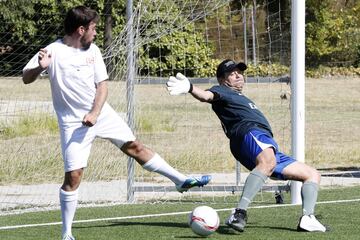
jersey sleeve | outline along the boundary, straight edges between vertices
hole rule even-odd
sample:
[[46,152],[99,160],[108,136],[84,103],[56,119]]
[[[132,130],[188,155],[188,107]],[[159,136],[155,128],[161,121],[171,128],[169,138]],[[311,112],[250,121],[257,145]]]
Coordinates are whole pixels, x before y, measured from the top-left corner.
[[221,100],[222,98],[221,90],[220,86],[214,86],[209,89],[207,90],[213,93],[214,95],[214,97],[212,101],[210,102],[217,102]]
[[38,59],[38,55],[40,54],[36,53],[25,66],[22,71],[24,72],[29,69],[33,69],[38,67],[39,66]]
[[97,47],[96,46],[95,53],[95,63],[94,67],[95,79],[95,83],[98,83],[108,79],[108,76],[106,66],[103,59],[100,49]]

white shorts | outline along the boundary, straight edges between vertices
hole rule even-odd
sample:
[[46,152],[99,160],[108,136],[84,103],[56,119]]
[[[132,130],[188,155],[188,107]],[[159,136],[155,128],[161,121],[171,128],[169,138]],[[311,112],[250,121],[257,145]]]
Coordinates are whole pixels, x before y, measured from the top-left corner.
[[66,172],[87,167],[87,164],[91,149],[92,144],[96,137],[108,139],[120,149],[125,143],[136,139],[132,131],[123,119],[111,108],[108,108],[102,112],[94,126],[90,127],[85,126],[80,123],[75,123],[64,126],[60,126],[62,153],[64,164],[64,170]]

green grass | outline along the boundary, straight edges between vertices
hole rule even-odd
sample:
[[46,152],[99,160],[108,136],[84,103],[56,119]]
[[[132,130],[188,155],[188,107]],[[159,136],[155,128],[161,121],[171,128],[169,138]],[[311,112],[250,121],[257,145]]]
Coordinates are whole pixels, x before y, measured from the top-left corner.
[[[135,131],[136,137],[163,157],[173,166],[185,173],[198,173],[211,172],[233,172],[235,162],[230,152],[228,140],[224,134],[218,119],[211,109],[209,104],[201,103],[189,96],[169,96],[164,85],[135,85],[135,115],[137,127]],[[349,167],[360,168],[360,150],[358,142],[360,138],[360,78],[324,78],[322,79],[306,79],[305,148],[305,162],[314,167],[332,169]],[[51,97],[48,79],[42,79],[25,86],[20,79],[0,79],[0,99],[15,103],[14,114],[8,109],[9,119],[0,118],[8,125],[1,125],[2,129],[8,127],[0,137],[0,184],[18,183],[25,184],[51,182],[62,178],[62,164],[60,150],[59,135],[52,125],[54,121],[42,126],[24,121],[17,124],[12,121],[16,114],[26,112],[28,102],[51,103]],[[284,83],[275,83],[271,84],[248,84],[243,92],[254,100],[260,109],[264,112],[272,126],[275,137],[282,151],[291,154],[291,138],[290,99],[281,99],[280,95],[290,92],[290,86]],[[121,152],[107,141],[97,141],[94,144],[84,180],[109,180],[126,177],[126,162]],[[125,87],[123,82],[110,82],[108,102],[119,112],[125,112]],[[109,167],[120,161],[124,166]],[[209,84],[200,84],[201,89],[209,88]],[[135,174],[149,174],[139,169]],[[34,171],[47,173],[40,177]],[[21,177],[26,167],[26,177]]]
[[[336,201],[354,199],[360,199],[360,187],[337,188],[320,190],[316,212],[321,216],[321,222],[331,227],[331,231],[326,233],[300,233],[295,230],[301,210],[301,206],[277,205],[272,203],[272,194],[266,193],[260,197],[269,200],[254,202],[248,212],[249,216],[248,224],[244,233],[236,233],[224,225],[224,220],[229,214],[228,210],[219,212],[221,224],[217,232],[210,236],[209,239],[309,239],[358,239],[360,232],[359,221],[360,210],[358,201],[353,202],[321,203],[327,201]],[[74,223],[73,232],[77,240],[91,240],[145,239],[149,240],[166,239],[194,239],[198,238],[190,229],[187,224],[188,213],[176,215],[160,216],[128,219],[96,221],[88,223]],[[225,201],[222,197],[211,203],[207,203],[205,198],[202,202],[185,201],[181,204],[177,202],[169,203],[154,203],[127,205],[120,205],[111,207],[91,208],[81,208],[77,210],[76,220],[83,220],[105,218],[114,218],[152,214],[183,212],[188,212],[197,206],[205,204],[216,209],[227,209],[235,207],[237,196],[233,196]],[[0,238],[8,240],[37,239],[59,239],[60,225],[33,227],[8,230],[0,230]],[[0,227],[12,225],[60,222],[60,214],[57,210],[48,212],[30,213],[0,217]],[[289,203],[289,194],[285,194],[285,203]],[[265,205],[267,208],[258,208]]]
[[58,134],[58,127],[57,120],[55,116],[51,116],[47,114],[41,115],[34,115],[20,116],[17,121],[12,124],[7,125],[3,124],[0,124],[0,138],[5,140],[18,137],[28,137],[34,135],[53,135]]
[[167,132],[174,132],[176,128],[176,127],[175,123],[173,123],[171,118],[170,117],[161,119],[161,121],[156,121],[158,115],[154,112],[148,112],[142,111],[140,116],[138,118],[136,126],[137,126],[137,131],[144,133],[148,133]]

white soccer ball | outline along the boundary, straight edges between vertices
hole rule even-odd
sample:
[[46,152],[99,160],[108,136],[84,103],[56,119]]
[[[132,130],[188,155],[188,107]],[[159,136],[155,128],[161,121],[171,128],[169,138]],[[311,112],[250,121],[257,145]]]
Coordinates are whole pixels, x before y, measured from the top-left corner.
[[207,236],[213,233],[218,229],[219,225],[219,217],[217,212],[212,208],[208,206],[199,206],[194,209],[189,215],[189,225],[194,233],[201,236]]

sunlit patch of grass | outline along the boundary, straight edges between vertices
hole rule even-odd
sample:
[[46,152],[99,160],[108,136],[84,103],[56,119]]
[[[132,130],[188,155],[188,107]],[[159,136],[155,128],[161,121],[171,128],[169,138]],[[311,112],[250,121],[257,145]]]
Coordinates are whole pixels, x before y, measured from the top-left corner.
[[0,139],[5,140],[14,138],[19,137],[25,137],[33,135],[45,135],[54,134],[58,132],[58,126],[57,121],[55,116],[45,115],[31,115],[29,116],[21,116],[18,120],[13,122],[11,125],[7,125],[4,123],[0,123]]
[[176,126],[174,122],[169,118],[160,115],[155,113],[145,113],[147,114],[143,114],[138,118],[137,123],[137,130],[140,132],[146,133],[159,132],[174,132],[176,128]]

